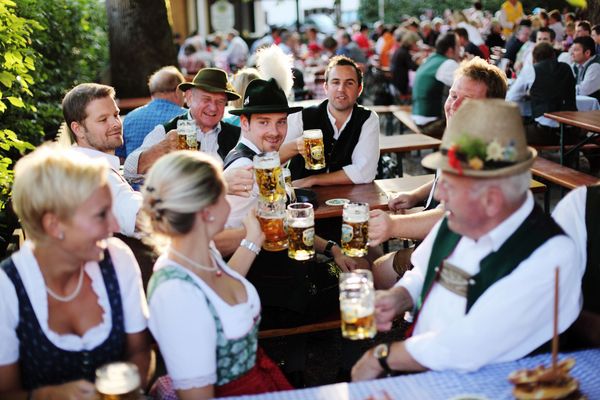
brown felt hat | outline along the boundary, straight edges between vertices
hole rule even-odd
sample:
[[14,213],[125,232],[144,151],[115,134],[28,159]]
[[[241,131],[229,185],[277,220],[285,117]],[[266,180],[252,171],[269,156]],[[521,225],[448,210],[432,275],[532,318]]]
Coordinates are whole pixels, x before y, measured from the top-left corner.
[[204,68],[197,73],[192,82],[186,82],[179,84],[178,88],[182,91],[187,91],[187,90],[195,87],[211,93],[223,93],[227,95],[228,100],[237,100],[242,97],[235,91],[235,89],[228,80],[226,72],[224,70],[217,68]]
[[478,178],[492,178],[517,174],[530,169],[537,154],[534,148],[527,146],[526,138],[521,116],[517,104],[498,99],[486,99],[484,100],[466,100],[450,120],[442,138],[440,151],[426,156],[422,161],[422,165],[431,169],[440,169],[454,174]]

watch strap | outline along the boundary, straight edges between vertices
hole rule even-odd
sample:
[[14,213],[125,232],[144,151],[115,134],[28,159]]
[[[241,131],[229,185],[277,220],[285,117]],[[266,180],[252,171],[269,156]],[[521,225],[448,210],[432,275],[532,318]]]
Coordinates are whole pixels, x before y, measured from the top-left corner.
[[329,240],[326,245],[324,249],[323,254],[328,257],[333,257],[332,250],[333,247],[338,245],[337,244],[335,241]]

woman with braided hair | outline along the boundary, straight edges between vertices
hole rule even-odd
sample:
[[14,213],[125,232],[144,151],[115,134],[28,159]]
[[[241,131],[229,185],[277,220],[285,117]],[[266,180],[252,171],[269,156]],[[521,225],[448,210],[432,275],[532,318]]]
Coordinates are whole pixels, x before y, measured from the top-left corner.
[[180,151],[165,155],[154,164],[145,180],[143,211],[148,216],[151,234],[164,236],[168,243],[163,255],[157,261],[148,289],[150,312],[149,328],[158,342],[169,376],[160,378],[153,391],[158,399],[205,399],[230,395],[258,393],[291,388],[275,364],[257,348],[257,334],[260,318],[260,301],[255,288],[244,277],[262,244],[264,237],[254,213],[250,212],[244,221],[246,237],[227,265],[212,242],[214,235],[222,231],[230,211],[230,206],[225,198],[226,190],[220,167],[209,157],[199,152]]

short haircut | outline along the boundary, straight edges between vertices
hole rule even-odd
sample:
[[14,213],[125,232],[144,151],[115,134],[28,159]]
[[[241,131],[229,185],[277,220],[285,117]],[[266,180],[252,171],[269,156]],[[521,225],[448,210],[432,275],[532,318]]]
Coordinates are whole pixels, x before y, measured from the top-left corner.
[[[556,38],[556,34],[554,30],[550,28],[546,27],[540,27],[537,32],[545,32],[550,34],[551,41],[554,42],[555,38]],[[536,32],[536,36],[537,38],[537,34]]]
[[195,222],[195,214],[208,206],[215,204],[226,189],[221,170],[222,169],[211,156],[195,151],[176,151],[163,156],[150,168],[143,187],[142,226],[145,231],[169,237],[183,235],[190,232]]
[[584,30],[585,30],[591,34],[591,29],[592,31],[591,25],[588,21],[582,20],[584,21],[579,21],[576,26],[581,28]]
[[76,138],[74,133],[71,129],[71,123],[76,122],[81,124],[87,117],[86,108],[90,102],[107,97],[115,98],[115,91],[113,87],[94,83],[85,83],[76,86],[67,93],[63,99],[62,104],[62,109],[64,118],[72,144],[76,142]]
[[532,52],[532,55],[534,63],[540,62],[545,60],[554,59],[556,58],[556,54],[553,47],[551,43],[545,42],[541,42],[536,44]]
[[600,24],[599,24],[592,26],[592,31],[596,33],[598,35],[600,35]]
[[495,98],[504,99],[507,91],[507,81],[505,73],[495,66],[478,57],[474,57],[473,59],[461,62],[455,74],[455,80],[462,76],[466,77],[475,81],[485,84],[487,88],[486,94],[486,98]]
[[450,49],[454,49],[456,46],[456,36],[453,31],[449,31],[449,32],[445,34],[440,36],[437,40],[435,45],[436,53],[443,55]]
[[573,40],[573,45],[578,44],[582,46],[583,52],[590,50],[590,55],[593,56],[596,54],[595,43],[593,39],[589,36],[585,36],[581,37],[578,37]]
[[420,37],[416,32],[408,31],[409,32],[404,32],[401,38],[400,42],[401,46],[408,47],[410,47],[417,43],[420,39]]
[[357,76],[357,82],[361,87],[363,83],[363,76],[362,72],[358,66],[355,61],[354,61],[348,57],[342,55],[338,55],[330,59],[327,67],[325,73],[325,82],[328,82],[329,72],[334,68],[338,66],[348,66],[353,67],[355,71]]
[[555,20],[556,21],[560,22],[562,19],[560,12],[558,10],[554,9],[555,10],[550,11],[549,16],[549,18],[551,18]]
[[90,158],[72,149],[63,147],[55,143],[41,145],[33,152],[20,159],[15,165],[15,177],[12,192],[12,201],[13,207],[27,236],[35,243],[41,243],[48,239],[42,221],[44,214],[53,213],[62,221],[69,221],[79,206],[85,202],[96,190],[107,183],[108,164],[101,158]]
[[179,84],[185,81],[183,74],[174,66],[165,66],[153,73],[148,80],[148,85],[150,94],[172,92],[176,91]]
[[460,37],[467,40],[468,42],[469,38],[468,31],[464,28],[460,27],[454,29],[454,32]]

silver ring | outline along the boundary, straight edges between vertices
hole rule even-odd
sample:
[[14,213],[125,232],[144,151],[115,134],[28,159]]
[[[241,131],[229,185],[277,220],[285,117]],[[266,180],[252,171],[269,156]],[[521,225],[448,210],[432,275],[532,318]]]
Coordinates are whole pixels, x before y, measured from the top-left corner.
[[246,191],[247,193],[248,189],[247,185],[244,185],[244,191]]

